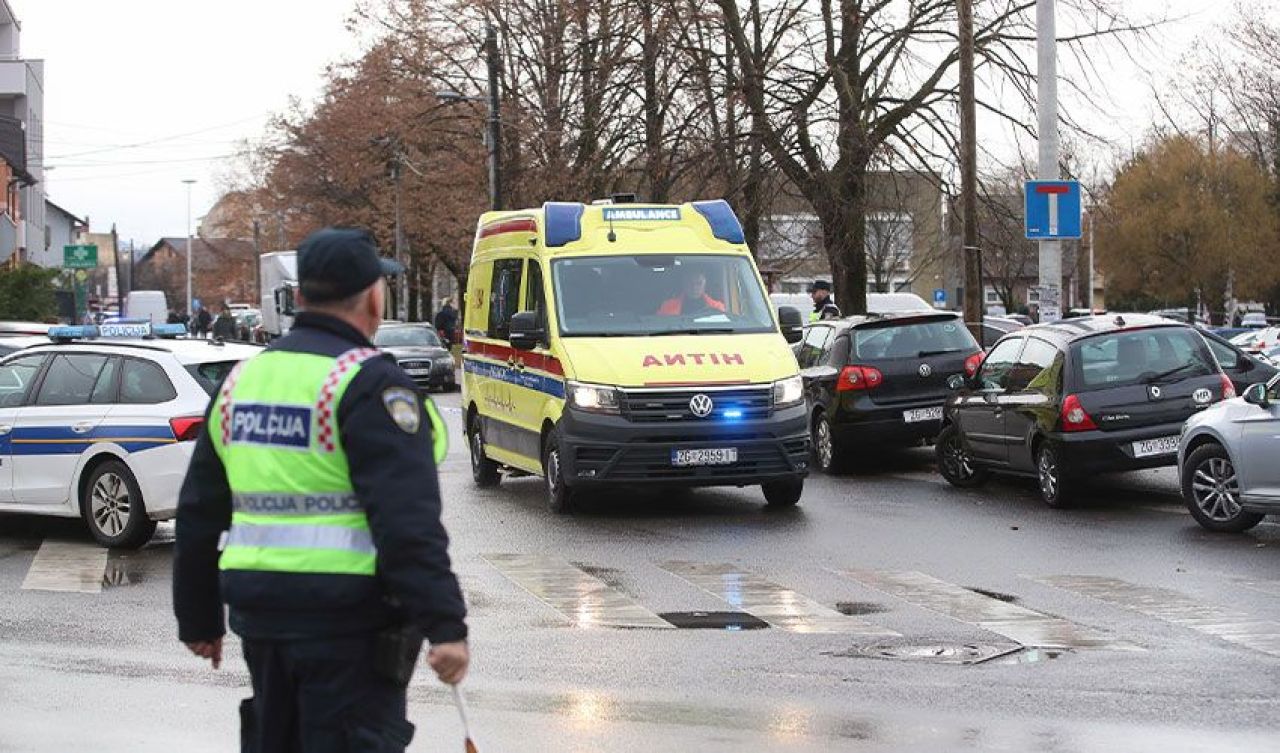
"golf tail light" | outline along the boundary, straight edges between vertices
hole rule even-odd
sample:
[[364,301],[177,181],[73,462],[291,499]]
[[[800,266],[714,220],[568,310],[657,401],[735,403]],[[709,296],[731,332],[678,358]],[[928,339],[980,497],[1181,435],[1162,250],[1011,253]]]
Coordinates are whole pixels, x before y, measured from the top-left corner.
[[193,441],[197,439],[201,428],[205,422],[205,418],[202,416],[172,417],[169,422],[176,440],[180,442],[185,441]]
[[1223,400],[1228,400],[1236,397],[1237,393],[1233,383],[1231,382],[1230,378],[1224,374],[1220,376],[1222,386]]
[[1084,409],[1076,395],[1068,395],[1063,403],[1061,415],[1062,426],[1063,432],[1073,432],[1093,430],[1097,429],[1095,422]]
[[878,388],[883,382],[884,378],[882,373],[877,368],[856,365],[844,367],[839,377],[837,387],[837,392],[850,391],[863,391]]
[[964,363],[964,372],[967,377],[971,378],[975,376],[982,363],[985,354],[981,350],[966,359]]

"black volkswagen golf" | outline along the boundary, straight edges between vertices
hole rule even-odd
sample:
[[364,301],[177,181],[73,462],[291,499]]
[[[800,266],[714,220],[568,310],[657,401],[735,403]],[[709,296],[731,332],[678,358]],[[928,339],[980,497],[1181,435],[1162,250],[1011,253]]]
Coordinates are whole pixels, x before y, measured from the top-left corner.
[[924,311],[861,316],[811,325],[795,349],[809,404],[814,462],[822,471],[831,471],[860,453],[865,456],[873,450],[919,444],[937,437],[948,393],[947,380],[951,375],[976,373],[982,351],[957,313]]
[[951,380],[957,392],[947,404],[944,426],[936,447],[939,470],[949,483],[962,487],[978,486],[994,471],[1038,477],[1042,499],[1053,508],[1066,505],[1078,479],[1100,473],[1175,465],[1180,429],[1188,416],[1236,393],[1205,342],[1192,327],[1151,316],[1123,315],[1068,320],[1024,329],[1003,338],[989,351],[974,377]]

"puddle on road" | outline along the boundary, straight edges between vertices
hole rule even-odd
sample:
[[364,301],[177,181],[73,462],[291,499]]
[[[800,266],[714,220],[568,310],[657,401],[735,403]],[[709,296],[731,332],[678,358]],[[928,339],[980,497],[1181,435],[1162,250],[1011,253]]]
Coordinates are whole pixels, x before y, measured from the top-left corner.
[[912,662],[969,666],[980,665],[1007,665],[1038,664],[1057,659],[1072,652],[1063,649],[1028,647],[1007,643],[882,643],[868,646],[856,646],[841,652],[824,652],[824,655],[841,658],[866,658]]
[[691,612],[670,612],[662,613],[658,615],[676,627],[684,629],[718,629],[730,631],[755,630],[770,628],[770,624],[754,616],[743,612],[712,612],[695,611]]
[[567,618],[577,628],[599,627],[671,629],[671,624],[647,609],[616,587],[561,558],[547,555],[511,554],[489,554],[482,557],[507,578]]
[[1018,597],[1013,595],[991,590],[984,589],[967,585],[966,589],[975,593],[1006,603],[1015,603],[1019,601]]
[[842,614],[848,616],[859,616],[883,613],[889,611],[887,607],[873,602],[837,602],[836,606],[836,610]]

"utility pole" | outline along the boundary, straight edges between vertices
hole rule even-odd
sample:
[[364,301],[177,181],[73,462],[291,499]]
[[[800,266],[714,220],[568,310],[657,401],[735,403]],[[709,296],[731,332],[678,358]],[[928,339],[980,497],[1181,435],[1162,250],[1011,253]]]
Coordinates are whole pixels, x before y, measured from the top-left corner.
[[1097,207],[1095,205],[1090,207],[1088,215],[1089,226],[1088,245],[1088,267],[1087,282],[1088,286],[1087,297],[1087,304],[1091,314],[1095,309],[1095,248],[1094,250],[1095,236],[1094,229],[1096,218]]
[[114,255],[114,264],[116,276],[117,300],[117,311],[118,315],[123,316],[124,289],[123,284],[124,282],[121,273],[121,251],[118,238],[117,227],[114,222],[111,231],[112,243],[112,247]]
[[192,179],[185,179],[181,182],[187,185],[187,216],[186,233],[187,237],[186,248],[186,311],[188,315],[193,315],[193,291],[192,272],[193,266],[192,262],[193,254],[192,248],[191,203],[192,186],[196,181]]
[[489,86],[488,99],[488,134],[491,207],[494,211],[503,209],[502,173],[500,163],[501,159],[502,137],[500,110],[500,92],[501,64],[496,29],[490,22],[486,29],[485,51],[487,62]]
[[[396,138],[393,144],[394,152],[391,165],[391,176],[394,182],[394,232],[395,260],[405,268],[404,245],[404,236],[402,222],[402,171],[404,158],[400,141]],[[396,284],[395,309],[397,319],[407,322],[407,283],[408,271],[404,271],[398,276]]]
[[262,306],[261,269],[261,258],[262,254],[261,237],[261,227],[259,219],[253,220],[253,233],[255,253],[255,306]]
[[960,77],[959,82],[960,112],[960,139],[962,254],[964,269],[964,318],[970,325],[975,337],[981,342],[983,316],[985,307],[985,292],[981,270],[976,197],[977,189],[976,164],[976,104],[974,62],[975,52],[972,0],[958,0]]
[[[1058,110],[1057,93],[1055,0],[1037,0],[1037,87],[1039,180],[1056,180],[1060,179],[1059,164]],[[1039,311],[1041,321],[1057,321],[1061,316],[1061,297],[1062,265],[1061,242],[1057,240],[1040,240],[1038,253],[1041,300]]]

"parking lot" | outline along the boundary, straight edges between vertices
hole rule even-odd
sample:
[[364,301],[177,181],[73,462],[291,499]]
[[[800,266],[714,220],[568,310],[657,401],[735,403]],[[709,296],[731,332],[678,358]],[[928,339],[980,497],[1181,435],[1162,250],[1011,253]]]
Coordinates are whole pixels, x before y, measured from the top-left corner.
[[[549,514],[540,479],[507,479],[497,489],[475,490],[471,480],[455,394],[437,397],[452,428],[453,447],[441,471],[453,555],[469,601],[475,662],[469,683],[476,734],[483,750],[562,751],[613,750],[941,750],[973,745],[1000,750],[1274,750],[1280,679],[1280,528],[1272,519],[1242,535],[1215,535],[1200,528],[1184,510],[1171,468],[1096,480],[1072,510],[1044,508],[1033,481],[995,479],[981,490],[954,490],[935,473],[926,447],[884,456],[840,476],[811,476],[798,508],[766,512],[757,489],[608,495],[572,518]],[[4,749],[131,751],[225,751],[235,738],[235,703],[247,694],[247,676],[235,645],[224,669],[215,673],[179,645],[170,611],[172,525],[163,523],[154,542],[139,552],[98,549],[78,522],[4,515],[0,525],[0,701],[6,712]],[[412,683],[410,718],[420,729],[412,750],[450,750],[462,743],[447,691],[421,670]],[[673,625],[712,622],[722,612],[730,629],[680,629]]]

